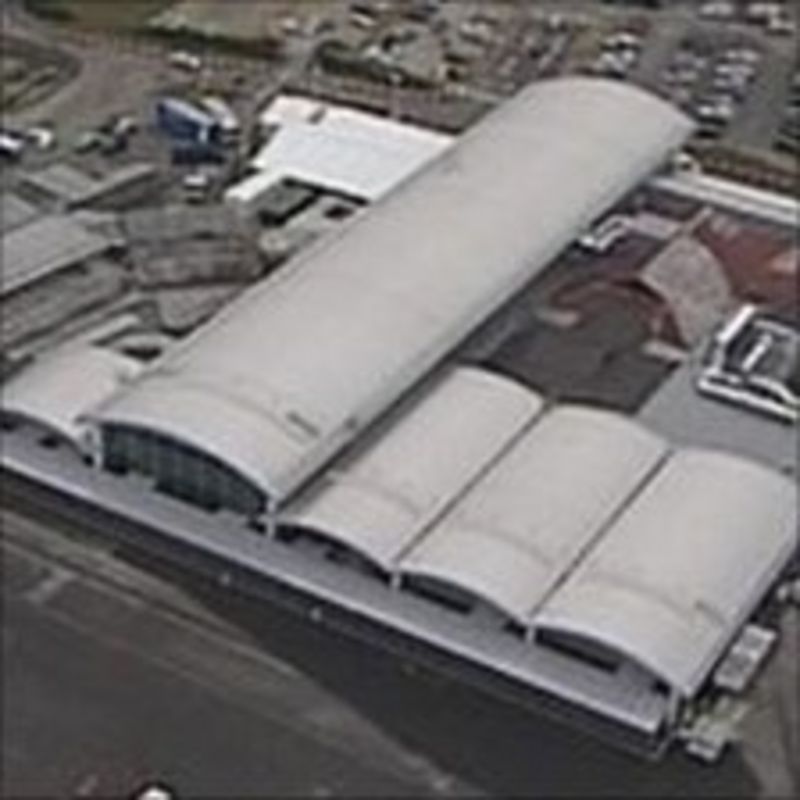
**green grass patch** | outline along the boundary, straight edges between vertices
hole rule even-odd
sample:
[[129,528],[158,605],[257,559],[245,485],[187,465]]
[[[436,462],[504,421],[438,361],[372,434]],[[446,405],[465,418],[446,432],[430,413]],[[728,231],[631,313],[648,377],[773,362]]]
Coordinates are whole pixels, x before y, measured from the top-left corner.
[[149,29],[139,31],[145,38],[160,40],[177,49],[187,50],[201,54],[217,52],[223,54],[255,59],[261,59],[277,61],[283,57],[284,51],[282,43],[276,38],[264,37],[259,40],[246,40],[217,35],[211,35],[186,29],[176,30]]
[[89,30],[109,32],[129,32],[139,30],[146,24],[149,18],[173,4],[174,0],[26,0],[27,8],[33,13],[43,18],[58,22],[68,23]]

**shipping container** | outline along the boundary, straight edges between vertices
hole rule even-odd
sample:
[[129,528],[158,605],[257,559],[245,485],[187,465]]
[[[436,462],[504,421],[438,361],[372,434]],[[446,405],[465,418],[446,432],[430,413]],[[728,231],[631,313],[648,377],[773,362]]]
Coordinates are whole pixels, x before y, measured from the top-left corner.
[[178,98],[166,97],[158,100],[156,104],[156,121],[158,128],[173,139],[198,143],[213,143],[218,141],[220,137],[219,123],[212,115],[200,108],[184,100]]
[[238,117],[228,103],[219,97],[213,96],[206,96],[201,101],[204,110],[216,121],[223,141],[227,143],[234,142],[238,139],[241,127]]

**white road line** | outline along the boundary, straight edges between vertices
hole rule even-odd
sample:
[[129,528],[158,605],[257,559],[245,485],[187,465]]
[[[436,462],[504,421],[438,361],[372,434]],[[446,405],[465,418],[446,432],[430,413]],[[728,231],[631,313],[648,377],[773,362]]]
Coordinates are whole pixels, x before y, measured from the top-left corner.
[[74,797],[90,797],[98,787],[100,782],[98,774],[89,774],[78,784],[74,791]]
[[26,600],[36,606],[40,606],[45,604],[55,597],[58,593],[75,579],[75,573],[57,566],[52,566],[50,573],[38,582],[24,594]]
[[[53,598],[60,589],[79,577],[83,585],[95,592],[114,599],[130,607],[148,613],[200,638],[223,646],[227,651],[262,665],[285,678],[301,679],[302,673],[289,664],[261,650],[239,641],[212,627],[201,618],[195,616],[192,612],[166,600],[156,600],[147,596],[145,587],[138,589],[116,576],[109,564],[97,561],[87,563],[85,570],[72,572],[53,563],[60,556],[55,553],[30,550],[16,542],[6,539],[1,546],[19,557],[34,563],[47,565],[53,574],[45,578],[23,596],[38,606]],[[68,578],[60,582],[54,580],[57,572],[64,572]],[[52,580],[57,585],[48,585]],[[74,552],[69,558],[76,558]]]
[[[308,683],[316,689],[316,684],[291,665],[243,642],[239,642],[203,625],[201,621],[182,611],[160,602],[150,603],[136,590],[115,580],[103,564],[89,563],[86,572],[79,568],[73,572],[52,563],[53,554],[30,551],[19,543],[6,539],[1,545],[21,558],[48,565],[52,572],[27,593],[27,597],[65,626],[110,646],[127,652],[141,660],[222,696],[233,705],[278,723],[287,729],[325,745],[361,763],[373,763],[376,752],[395,751],[392,765],[386,765],[386,772],[407,779],[415,778],[438,794],[450,794],[464,788],[456,778],[444,772],[419,754],[405,750],[390,739],[378,744],[385,736],[379,731],[373,731],[378,741],[370,742],[371,736],[363,730],[353,737],[361,746],[346,746],[356,732],[347,730],[350,720],[346,711],[328,705],[330,698],[316,705],[316,712],[310,715],[299,712],[295,720],[269,712],[269,704],[250,704],[221,691],[219,686],[201,671],[189,669],[172,655],[163,656],[151,651],[145,652],[107,631],[102,631],[68,613],[56,604],[46,604],[60,589],[72,580],[79,580],[86,588],[119,601],[126,602],[131,594],[143,603],[142,613],[149,613],[206,642],[220,646],[230,654],[262,666],[281,678]],[[470,786],[470,796],[479,794]]]

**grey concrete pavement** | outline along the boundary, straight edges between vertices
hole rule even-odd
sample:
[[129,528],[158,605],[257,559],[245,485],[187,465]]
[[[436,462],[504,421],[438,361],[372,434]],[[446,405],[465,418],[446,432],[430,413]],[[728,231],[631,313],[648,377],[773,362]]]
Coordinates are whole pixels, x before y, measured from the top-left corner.
[[764,58],[760,66],[759,73],[729,130],[727,138],[733,144],[751,149],[770,148],[784,110],[789,86],[796,59],[796,55],[792,49],[773,45],[764,51]]
[[351,640],[304,619],[187,576],[147,556],[124,554],[58,520],[58,532],[53,531],[53,510],[42,506],[15,523],[11,538],[3,516],[8,596],[5,630],[10,644],[5,654],[3,754],[6,794],[80,791],[97,797],[152,776],[167,779],[183,790],[183,796],[355,795],[460,796],[476,792],[499,796],[758,797],[760,783],[737,749],[712,769],[673,753],[659,764],[643,762],[541,716]]
[[[39,524],[5,513],[3,517],[5,578],[3,692],[3,797],[124,795],[146,779],[164,779],[186,796],[351,796],[472,794],[472,790],[414,753],[393,742],[344,703],[286,663],[253,645],[248,636],[213,618],[174,590],[117,563],[109,553],[48,541]],[[22,546],[8,538],[23,539],[34,547]]]

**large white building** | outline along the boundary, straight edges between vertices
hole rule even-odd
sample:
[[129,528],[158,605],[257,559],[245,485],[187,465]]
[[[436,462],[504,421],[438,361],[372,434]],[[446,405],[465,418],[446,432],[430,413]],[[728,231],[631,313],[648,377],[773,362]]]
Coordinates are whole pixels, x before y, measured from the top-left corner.
[[[637,89],[594,79],[566,79],[534,85],[490,116],[447,152],[337,234],[248,292],[205,327],[142,370],[120,372],[121,363],[73,353],[12,381],[5,413],[58,430],[105,471],[32,450],[12,437],[3,459],[8,466],[120,514],[253,576],[342,616],[349,630],[375,629],[444,655],[465,670],[478,668],[548,708],[575,712],[654,743],[669,738],[797,547],[797,500],[794,484],[779,473],[722,452],[681,448],[622,414],[575,405],[553,406],[530,389],[474,366],[446,366],[447,356],[496,309],[539,273],[596,218],[655,171],[690,133],[684,116]],[[64,394],[70,407],[37,403],[40,389],[97,375],[96,392],[83,384]]]
[[[681,113],[639,90],[588,78],[535,84],[481,122],[433,164],[406,181],[337,236],[322,243],[249,292],[130,387],[94,414],[103,458],[121,466],[161,472],[160,479],[185,495],[195,495],[257,515],[282,503],[419,380],[497,308],[537,274],[594,219],[661,164],[684,140],[691,126]],[[173,455],[165,460],[159,455],[166,447]],[[166,475],[159,465],[170,462]]]

